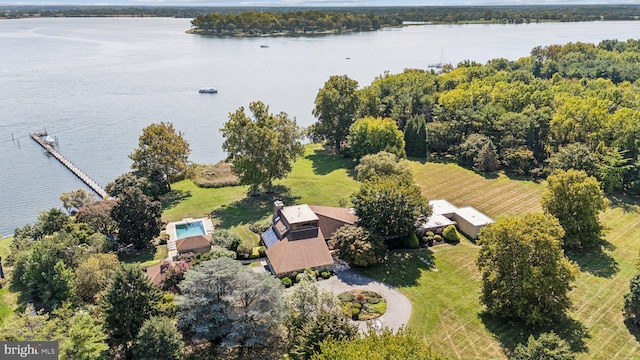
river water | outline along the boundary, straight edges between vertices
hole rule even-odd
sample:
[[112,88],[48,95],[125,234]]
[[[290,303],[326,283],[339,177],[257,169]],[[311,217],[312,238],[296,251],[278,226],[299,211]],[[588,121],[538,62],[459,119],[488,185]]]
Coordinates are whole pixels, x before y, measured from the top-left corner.
[[[210,164],[223,159],[219,129],[233,111],[259,99],[270,106],[272,112],[285,111],[305,127],[315,120],[311,114],[316,93],[330,75],[347,74],[364,86],[386,71],[397,73],[406,68],[426,68],[428,64],[442,61],[455,64],[467,59],[483,63],[492,58],[503,57],[512,60],[528,55],[533,46],[634,38],[640,34],[640,22],[554,23],[512,25],[455,25],[417,26],[355,34],[268,39],[269,48],[261,48],[263,39],[213,38],[186,34],[190,20],[166,18],[48,18],[0,21],[0,234],[11,234],[15,227],[34,222],[39,211],[61,206],[59,194],[85,185],[55,160],[46,156],[41,148],[28,137],[29,133],[45,129],[58,138],[60,151],[102,186],[129,169],[130,161],[127,156],[136,146],[141,129],[153,122],[168,121],[184,134],[192,149],[191,161]],[[217,87],[219,94],[198,94],[198,88]]]

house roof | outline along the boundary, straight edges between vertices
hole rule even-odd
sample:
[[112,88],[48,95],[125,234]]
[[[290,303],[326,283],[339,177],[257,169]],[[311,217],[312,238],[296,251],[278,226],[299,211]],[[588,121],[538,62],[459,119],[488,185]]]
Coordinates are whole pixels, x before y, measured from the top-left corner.
[[433,215],[453,215],[458,208],[446,200],[444,199],[436,199],[434,200],[430,200],[429,203],[433,210]]
[[146,274],[150,279],[156,286],[160,286],[162,283],[162,275],[170,268],[174,267],[176,265],[172,261],[166,260],[156,265],[151,266],[146,269]]
[[318,217],[310,207],[305,204],[300,205],[288,206],[282,208],[280,211],[286,220],[290,225],[307,222],[314,221],[319,221]]
[[358,218],[353,210],[353,209],[338,207],[332,207],[324,206],[311,205],[309,206],[315,214],[340,221],[351,225],[355,224],[358,220]]
[[432,215],[423,223],[421,227],[425,229],[435,229],[455,224],[455,222],[440,214],[435,214],[433,215]]
[[292,240],[286,237],[276,242],[266,250],[266,254],[276,275],[288,273],[302,270],[306,268],[314,268],[324,266],[331,266],[334,262],[324,238],[321,230],[318,230],[317,236],[298,240]]
[[481,226],[493,223],[495,221],[471,206],[466,207],[458,208],[455,213],[457,217],[463,219],[474,226]]
[[198,235],[196,236],[186,237],[176,241],[176,250],[179,252],[185,252],[201,248],[208,246],[211,246],[211,235]]

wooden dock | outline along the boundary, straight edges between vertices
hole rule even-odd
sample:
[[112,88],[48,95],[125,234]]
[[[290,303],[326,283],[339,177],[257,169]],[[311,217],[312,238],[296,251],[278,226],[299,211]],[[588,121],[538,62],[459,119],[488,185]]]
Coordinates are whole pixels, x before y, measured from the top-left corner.
[[99,185],[69,160],[65,157],[52,146],[43,140],[43,137],[48,135],[46,131],[35,133],[30,134],[31,138],[39,144],[50,154],[58,160],[67,168],[103,199],[109,198],[108,193]]

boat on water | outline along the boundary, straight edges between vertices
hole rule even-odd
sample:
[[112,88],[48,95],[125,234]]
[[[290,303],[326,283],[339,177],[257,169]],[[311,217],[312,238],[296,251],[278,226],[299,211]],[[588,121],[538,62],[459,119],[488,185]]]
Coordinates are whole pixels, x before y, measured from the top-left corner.
[[265,39],[264,43],[259,46],[262,48],[269,48],[269,45],[267,44],[267,40]]
[[218,91],[217,89],[213,88],[203,88],[199,90],[199,93],[217,93]]
[[46,136],[42,136],[42,140],[48,145],[50,145],[52,146],[56,144],[56,140],[52,137],[48,135],[44,135]]
[[430,68],[442,69],[445,64],[443,62],[443,49],[441,49],[441,58],[439,63],[428,64],[430,65],[427,66]]

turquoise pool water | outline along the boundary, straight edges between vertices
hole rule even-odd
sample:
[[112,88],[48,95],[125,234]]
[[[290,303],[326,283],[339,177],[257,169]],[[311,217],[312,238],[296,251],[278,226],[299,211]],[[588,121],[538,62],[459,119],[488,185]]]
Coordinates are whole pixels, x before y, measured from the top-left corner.
[[187,237],[202,235],[206,234],[202,221],[198,221],[189,223],[181,224],[176,224],[176,231],[177,239],[181,239]]

